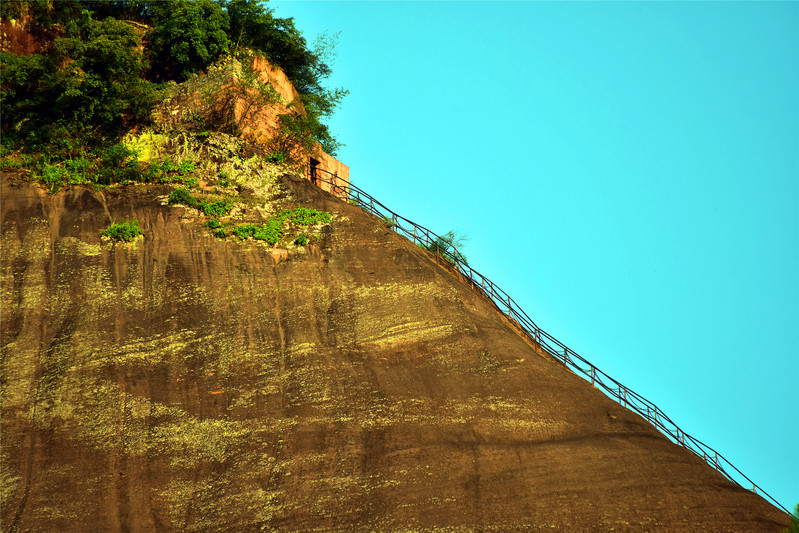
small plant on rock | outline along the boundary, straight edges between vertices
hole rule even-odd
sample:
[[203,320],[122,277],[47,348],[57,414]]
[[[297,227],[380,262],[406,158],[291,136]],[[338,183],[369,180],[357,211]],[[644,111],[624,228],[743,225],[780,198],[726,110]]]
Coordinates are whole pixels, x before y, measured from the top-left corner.
[[180,204],[185,205],[191,207],[197,207],[197,202],[188,190],[184,188],[176,188],[170,192],[168,203],[172,205],[176,204]]
[[120,241],[129,242],[134,240],[142,233],[137,220],[131,220],[113,224],[104,230],[100,232],[100,236],[105,236],[114,241]]
[[285,212],[283,213],[288,215],[292,223],[299,225],[304,225],[309,226],[321,223],[330,223],[331,219],[330,213],[322,211],[318,211],[312,208],[307,208],[299,207],[291,211]]

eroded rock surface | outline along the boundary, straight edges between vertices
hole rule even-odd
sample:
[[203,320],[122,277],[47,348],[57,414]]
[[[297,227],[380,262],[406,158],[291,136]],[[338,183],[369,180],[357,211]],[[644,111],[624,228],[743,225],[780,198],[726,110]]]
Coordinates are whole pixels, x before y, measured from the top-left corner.
[[[76,188],[53,194],[5,175],[2,192],[2,531],[671,531],[779,531],[788,518],[758,496],[740,488],[565,369],[537,354],[490,304],[427,253],[386,229],[378,220],[300,180],[283,178],[301,204],[333,212],[333,220],[314,246],[280,251],[235,239],[217,240],[197,221],[180,217],[186,209],[162,204],[163,186],[132,186],[102,191]],[[137,218],[145,235],[133,244],[102,243],[98,233],[114,220]]]

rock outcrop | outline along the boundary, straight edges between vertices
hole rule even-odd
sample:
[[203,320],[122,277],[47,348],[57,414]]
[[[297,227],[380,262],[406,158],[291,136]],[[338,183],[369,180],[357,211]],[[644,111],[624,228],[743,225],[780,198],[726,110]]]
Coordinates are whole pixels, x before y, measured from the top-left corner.
[[[733,484],[689,452],[669,442],[644,421],[563,368],[536,353],[495,308],[431,255],[390,231],[379,220],[293,176],[281,178],[297,202],[334,214],[317,245],[281,250],[212,236],[182,208],[163,204],[168,185],[136,185],[100,190],[73,188],[51,195],[33,184],[4,173],[2,189],[2,531],[695,531],[776,532],[786,525],[787,516],[757,496]],[[98,233],[112,221],[138,219],[145,235],[132,244],[103,243]]]

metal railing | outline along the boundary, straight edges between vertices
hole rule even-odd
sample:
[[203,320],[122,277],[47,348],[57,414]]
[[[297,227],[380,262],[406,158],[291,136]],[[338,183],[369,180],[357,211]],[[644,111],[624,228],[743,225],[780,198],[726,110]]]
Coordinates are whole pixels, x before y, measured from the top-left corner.
[[510,319],[541,350],[587,381],[626,408],[640,415],[671,440],[692,452],[720,472],[731,481],[746,489],[762,496],[787,513],[791,513],[773,497],[756,484],[716,450],[685,432],[655,405],[608,375],[538,326],[510,296],[485,276],[464,262],[461,254],[438,235],[424,227],[396,213],[361,189],[349,183],[340,186],[340,177],[317,167],[315,176],[318,187],[320,182],[330,185],[329,193],[344,199],[381,219],[390,229],[443,258],[477,290],[490,299],[499,311]]

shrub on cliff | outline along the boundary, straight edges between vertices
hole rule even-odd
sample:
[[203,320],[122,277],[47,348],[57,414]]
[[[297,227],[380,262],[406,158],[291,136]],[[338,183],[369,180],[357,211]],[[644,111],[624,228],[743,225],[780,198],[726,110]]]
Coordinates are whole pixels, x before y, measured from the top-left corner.
[[141,121],[148,116],[153,96],[153,86],[141,78],[144,68],[143,56],[138,49],[140,40],[130,26],[115,19],[95,20],[89,11],[82,11],[78,18],[65,22],[62,33],[45,53],[36,53],[25,56],[3,53],[0,62],[2,77],[1,91],[4,111],[3,131],[29,143],[65,148],[65,143],[72,142],[87,145],[95,145],[116,139],[127,123]]
[[114,241],[120,241],[129,242],[134,240],[142,233],[137,220],[131,220],[113,224],[101,232],[100,235],[108,237]]
[[[346,94],[343,89],[327,90],[322,83],[332,73],[327,61],[332,55],[334,38],[323,37],[310,47],[290,18],[277,18],[262,2],[255,0],[62,0],[55,2],[40,0],[1,3],[3,18],[25,19],[32,33],[49,45],[27,57],[4,52],[0,58],[0,88],[3,104],[3,144],[74,157],[77,147],[93,149],[116,143],[130,126],[148,120],[161,82],[172,80],[180,82],[192,74],[203,71],[223,54],[231,50],[246,55],[245,47],[265,54],[270,62],[282,68],[299,93],[306,115],[286,120],[285,136],[307,150],[319,142],[327,152],[334,153],[338,144],[324,123]],[[142,22],[150,27],[142,43]]]
[[443,257],[450,261],[450,256],[461,263],[468,264],[467,259],[458,249],[467,238],[453,231],[449,231],[435,239],[427,248],[429,250]]

